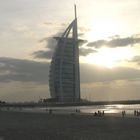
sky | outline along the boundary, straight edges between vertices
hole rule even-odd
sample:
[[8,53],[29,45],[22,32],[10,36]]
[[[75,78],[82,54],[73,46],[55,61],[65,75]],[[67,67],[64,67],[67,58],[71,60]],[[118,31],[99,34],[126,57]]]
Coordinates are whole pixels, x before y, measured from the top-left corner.
[[116,100],[140,100],[140,20],[140,0],[97,0],[99,1],[91,0],[60,0],[59,2],[56,0],[4,0],[6,1],[0,0],[0,15],[1,19],[0,26],[0,100],[3,100],[11,102],[28,101],[36,101],[42,98],[49,98],[50,96],[48,82],[49,68],[51,59],[57,42],[52,38],[61,35],[74,18],[74,4],[77,4],[78,28],[79,39],[86,40],[84,44],[80,44],[79,48],[80,54],[81,97],[93,101]]

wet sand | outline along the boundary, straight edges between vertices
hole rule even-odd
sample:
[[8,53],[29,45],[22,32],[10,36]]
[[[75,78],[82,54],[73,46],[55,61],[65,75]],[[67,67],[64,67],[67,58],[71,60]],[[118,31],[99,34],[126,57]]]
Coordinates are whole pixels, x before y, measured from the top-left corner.
[[92,115],[71,114],[51,114],[51,115],[43,113],[32,113],[22,112],[4,111],[0,111],[0,140],[139,140],[140,138],[140,117],[134,117],[130,116],[123,118],[121,116],[117,115],[109,115],[102,117],[96,117]]

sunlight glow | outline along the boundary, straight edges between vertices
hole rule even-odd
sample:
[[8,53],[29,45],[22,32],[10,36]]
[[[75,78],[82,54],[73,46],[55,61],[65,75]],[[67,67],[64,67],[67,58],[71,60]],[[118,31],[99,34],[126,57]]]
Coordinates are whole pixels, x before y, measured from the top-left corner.
[[126,47],[120,48],[122,47],[118,48],[120,47],[116,48],[102,48],[98,49],[98,52],[93,54],[91,54],[86,57],[85,58],[85,62],[90,64],[94,64],[107,67],[109,68],[113,68],[113,67],[117,66],[117,65],[119,62],[120,61],[131,58],[132,57],[131,48],[132,47]]

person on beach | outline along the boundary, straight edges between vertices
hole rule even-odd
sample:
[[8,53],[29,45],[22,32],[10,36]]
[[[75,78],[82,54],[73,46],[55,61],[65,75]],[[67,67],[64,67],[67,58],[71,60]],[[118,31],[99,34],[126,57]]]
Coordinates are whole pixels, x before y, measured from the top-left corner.
[[94,116],[97,116],[97,112],[96,113],[95,111]]
[[96,113],[95,111],[94,116],[99,116],[100,117],[104,116],[104,110],[103,112],[99,111],[97,112]]
[[122,117],[124,118],[126,116],[126,112],[124,111],[122,111]]
[[104,111],[103,109],[102,116],[104,116]]
[[124,112],[122,110],[122,117],[124,117]]
[[102,115],[100,111],[98,111],[98,116],[100,116],[101,118]]
[[140,112],[138,111],[136,111],[136,116],[138,117],[140,114]]
[[137,116],[137,112],[138,111],[134,110],[134,116]]
[[52,109],[49,109],[49,114],[52,114]]
[[80,110],[78,109],[76,109],[76,113],[80,113]]

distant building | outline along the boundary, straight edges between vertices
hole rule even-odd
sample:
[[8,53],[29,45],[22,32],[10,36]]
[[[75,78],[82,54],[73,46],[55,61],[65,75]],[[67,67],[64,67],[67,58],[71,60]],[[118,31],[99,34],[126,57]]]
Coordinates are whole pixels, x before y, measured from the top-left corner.
[[78,45],[79,41],[83,41],[82,40],[78,40],[77,26],[76,7],[75,5],[75,18],[65,31],[62,36],[63,37],[55,37],[55,38],[57,41],[57,45],[54,53],[52,59],[50,69],[49,81],[50,93],[52,98],[57,99],[57,101],[64,102],[75,102],[80,100],[80,83],[79,64],[79,50]]

